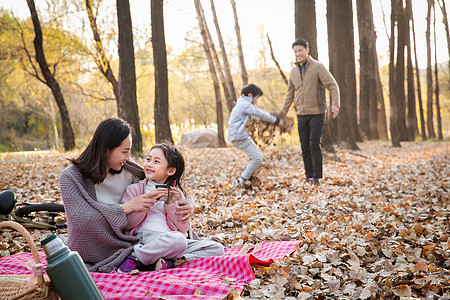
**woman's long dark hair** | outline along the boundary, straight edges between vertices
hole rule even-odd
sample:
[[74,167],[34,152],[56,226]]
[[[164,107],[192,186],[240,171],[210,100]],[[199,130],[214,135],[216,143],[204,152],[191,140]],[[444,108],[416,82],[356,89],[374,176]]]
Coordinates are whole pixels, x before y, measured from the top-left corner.
[[110,118],[101,122],[98,126],[91,140],[86,148],[79,157],[70,159],[68,160],[76,166],[84,178],[93,180],[94,184],[101,183],[106,177],[108,171],[106,168],[106,153],[107,149],[112,150],[120,146],[125,139],[129,136],[131,129],[129,125],[123,120],[119,118]]
[[168,168],[175,168],[176,172],[173,175],[169,176],[165,183],[170,186],[174,186],[174,181],[176,187],[177,185],[186,197],[185,189],[182,186],[182,180],[185,168],[185,164],[184,159],[181,153],[175,146],[164,143],[160,143],[162,144],[157,144],[152,147],[150,151],[154,149],[160,149],[163,151],[164,155],[168,162]]

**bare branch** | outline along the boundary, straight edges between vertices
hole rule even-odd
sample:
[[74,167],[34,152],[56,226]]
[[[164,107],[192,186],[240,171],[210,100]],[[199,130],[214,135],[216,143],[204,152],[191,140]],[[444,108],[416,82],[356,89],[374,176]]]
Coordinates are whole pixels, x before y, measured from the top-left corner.
[[270,51],[272,59],[275,63],[283,79],[287,86],[288,82],[287,77],[286,77],[279,64],[275,57],[273,50],[271,41],[268,33],[267,36],[268,42],[270,49]]
[[22,48],[25,52],[29,62],[34,71],[34,73],[28,70],[24,63],[23,63],[22,59],[18,59],[22,67],[22,69],[46,85],[46,81],[39,76],[39,73],[36,67],[33,62],[32,57],[32,56],[28,50],[25,40],[24,35],[24,31],[17,18],[13,15],[13,19],[14,19],[19,29],[21,39],[23,47]]
[[389,41],[390,39],[390,38],[387,27],[386,22],[386,16],[385,14],[383,5],[381,0],[379,0],[380,5],[382,9],[383,22],[385,30],[386,37],[387,37]]
[[110,97],[104,97],[95,95],[89,92],[86,92],[86,88],[85,90],[79,83],[73,81],[69,81],[69,85],[75,86],[78,91],[79,89],[80,94],[87,97],[102,101],[114,101],[117,99]]

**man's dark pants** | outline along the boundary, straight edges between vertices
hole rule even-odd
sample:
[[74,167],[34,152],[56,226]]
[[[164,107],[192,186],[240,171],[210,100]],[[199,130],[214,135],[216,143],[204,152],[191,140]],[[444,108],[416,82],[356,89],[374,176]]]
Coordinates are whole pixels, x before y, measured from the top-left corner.
[[320,144],[323,126],[324,124],[324,114],[320,114],[316,115],[300,115],[297,117],[298,121],[298,129],[301,145],[303,159],[305,170],[305,174],[307,178],[322,178],[322,154]]

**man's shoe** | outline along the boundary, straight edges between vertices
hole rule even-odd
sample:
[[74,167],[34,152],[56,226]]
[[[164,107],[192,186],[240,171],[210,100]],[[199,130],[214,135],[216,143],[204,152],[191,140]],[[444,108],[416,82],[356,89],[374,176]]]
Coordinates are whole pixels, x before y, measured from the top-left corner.
[[315,186],[320,186],[320,183],[319,178],[315,178],[312,180],[312,184]]
[[138,270],[138,266],[142,265],[141,264],[137,258],[132,255],[130,255],[125,259],[119,267],[117,271],[120,273],[128,274],[129,273],[135,270]]
[[154,270],[156,270],[155,271],[168,269],[173,268],[175,267],[173,262],[170,260],[161,258],[156,262]]

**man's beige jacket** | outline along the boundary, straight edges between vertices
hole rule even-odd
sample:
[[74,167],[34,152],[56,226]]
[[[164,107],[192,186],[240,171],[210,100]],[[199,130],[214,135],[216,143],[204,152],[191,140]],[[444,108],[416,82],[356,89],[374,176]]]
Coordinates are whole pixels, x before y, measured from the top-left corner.
[[293,101],[297,116],[298,115],[312,115],[325,113],[327,105],[326,101],[325,88],[331,92],[331,101],[332,105],[339,107],[340,100],[339,97],[339,88],[336,81],[332,75],[323,64],[309,56],[302,73],[302,77],[301,77],[298,63],[297,62],[291,71],[286,95],[281,112],[286,115]]

